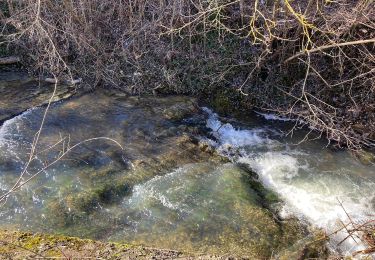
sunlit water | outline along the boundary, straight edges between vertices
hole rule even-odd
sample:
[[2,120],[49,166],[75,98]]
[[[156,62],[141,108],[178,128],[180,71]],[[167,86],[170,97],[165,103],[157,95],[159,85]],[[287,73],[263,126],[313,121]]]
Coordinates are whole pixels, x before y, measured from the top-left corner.
[[[348,219],[347,213],[355,221],[362,223],[375,217],[375,167],[364,165],[354,159],[347,151],[332,151],[325,146],[324,140],[307,142],[297,145],[303,138],[303,132],[291,139],[283,137],[282,131],[274,127],[257,127],[249,129],[245,127],[237,129],[230,124],[221,122],[217,115],[209,109],[205,109],[209,116],[207,124],[217,139],[216,146],[225,154],[231,154],[233,149],[237,149],[237,153],[233,156],[233,160],[248,164],[254,171],[258,173],[264,185],[278,193],[285,203],[280,213],[284,218],[293,215],[305,220],[314,225],[324,229],[329,234],[343,226],[339,224],[340,220],[347,223]],[[348,234],[343,231],[333,236],[330,243],[331,248],[345,254],[363,249],[363,245],[349,238],[337,248],[337,246]],[[266,119],[281,119],[270,115],[266,115]],[[276,124],[282,129],[284,125]]]
[[[30,230],[62,233],[105,240],[122,241],[201,252],[240,252],[245,255],[261,252],[267,255],[269,250],[279,250],[279,242],[284,240],[278,222],[273,220],[271,210],[262,208],[264,203],[259,196],[249,185],[247,172],[238,167],[236,163],[246,164],[258,174],[263,185],[277,193],[283,201],[279,213],[284,219],[294,215],[304,222],[323,229],[330,233],[339,228],[338,220],[347,221],[347,217],[339,201],[354,220],[365,220],[374,216],[375,208],[375,167],[361,164],[345,151],[333,151],[326,147],[326,142],[320,140],[306,142],[296,145],[304,136],[304,132],[298,132],[291,138],[284,135],[285,124],[265,120],[257,116],[238,122],[220,118],[206,107],[193,121],[174,122],[159,117],[165,103],[157,105],[154,100],[143,102],[100,94],[95,94],[54,105],[47,117],[40,145],[47,148],[62,136],[70,135],[72,144],[87,138],[102,136],[113,138],[126,148],[122,150],[115,145],[104,141],[85,144],[55,166],[47,170],[8,199],[0,212],[0,226]],[[34,133],[38,130],[44,109],[36,108],[5,122],[0,129],[0,188],[3,192],[9,189],[23,169]],[[152,158],[170,152],[178,155],[183,152],[174,145],[176,138],[159,134],[165,131],[175,130],[180,124],[191,125],[207,125],[207,134],[200,133],[197,138],[215,146],[220,153],[230,158],[232,163],[215,163],[202,159],[180,158],[172,169],[162,168],[152,173],[134,173],[134,163]],[[120,182],[131,179],[131,191],[122,193],[109,203],[98,202],[95,196],[88,197],[94,202],[87,203],[76,211],[72,207],[88,199],[82,195],[92,194],[96,188]],[[330,248],[345,253],[361,249],[362,245],[349,240],[337,247],[346,233],[339,233],[331,238]],[[52,149],[50,154],[35,161],[30,168],[30,174],[41,167],[44,160],[53,158],[59,151]]]

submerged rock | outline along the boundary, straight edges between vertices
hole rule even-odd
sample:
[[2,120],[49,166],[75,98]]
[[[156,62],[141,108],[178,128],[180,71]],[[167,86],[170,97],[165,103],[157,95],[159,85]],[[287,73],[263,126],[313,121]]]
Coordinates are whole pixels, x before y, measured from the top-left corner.
[[[51,146],[62,137],[69,135],[69,145],[97,136],[108,136],[122,145],[123,149],[110,141],[99,141],[88,143],[78,147],[62,161],[38,178],[37,182],[30,183],[29,189],[21,193],[10,206],[23,208],[21,215],[11,210],[7,211],[11,219],[21,225],[29,218],[33,220],[27,223],[38,230],[41,225],[50,230],[57,226],[64,232],[74,235],[74,228],[86,226],[87,230],[95,230],[96,223],[84,223],[93,218],[105,218],[102,224],[111,230],[113,217],[109,217],[102,212],[103,207],[117,207],[123,198],[130,195],[133,187],[185,164],[207,161],[218,163],[228,160],[211,150],[204,151],[200,148],[197,136],[204,133],[201,129],[193,125],[166,118],[163,112],[172,107],[173,112],[181,107],[184,115],[188,116],[193,110],[198,113],[195,107],[195,99],[186,97],[152,98],[118,97],[102,91],[98,91],[54,105],[50,109],[39,145],[40,149]],[[37,130],[43,113],[43,109],[35,109],[16,118],[2,130],[7,133],[3,152],[11,154],[1,158],[4,162],[0,163],[0,167],[7,171],[23,167],[21,160],[14,160],[14,155],[20,154],[20,159],[24,157],[23,152],[30,147],[27,142],[12,141],[12,137],[22,136],[23,140],[32,140],[34,134]],[[45,155],[41,155],[30,170],[32,172],[40,167],[39,161],[47,161],[59,154],[62,147],[56,146]],[[42,213],[47,222],[34,216]],[[38,208],[32,202],[35,195],[38,200]],[[16,177],[17,173],[9,172],[9,176]],[[9,143],[13,146],[11,151],[7,148]],[[93,236],[100,237],[101,233]]]
[[358,151],[356,151],[355,150],[354,155],[362,164],[367,165],[375,164],[375,154],[373,152],[362,150]]
[[[196,118],[205,125],[205,114],[196,107],[195,99],[186,97],[150,98],[128,97],[99,90],[52,106],[46,119],[42,137],[39,144],[40,150],[52,145],[47,154],[40,154],[30,172],[37,170],[41,163],[55,158],[66,148],[84,140],[97,137],[107,137],[93,142],[84,142],[58,163],[40,175],[24,189],[8,200],[8,206],[0,222],[1,226],[17,225],[21,227],[27,226],[34,231],[46,231],[109,241],[124,241],[192,252],[219,254],[229,253],[239,257],[268,258],[293,244],[307,233],[297,221],[280,221],[274,206],[280,202],[275,194],[262,186],[252,169],[229,163],[229,159],[219,154],[212,143],[205,141],[208,129],[196,122]],[[29,144],[24,140],[32,140],[43,114],[43,109],[36,109],[15,119],[4,130],[7,135],[3,143],[12,146],[11,155],[8,146],[0,146],[0,150],[13,164],[22,169],[22,159],[15,160],[13,155],[23,155]],[[52,146],[55,142],[68,136],[63,146]],[[17,169],[2,174],[16,178]]]
[[325,233],[320,230],[316,230],[309,235],[294,244],[290,247],[277,254],[276,259],[284,260],[295,259],[329,259],[330,253],[326,245],[329,239]]
[[[130,197],[124,200],[123,209],[120,218],[126,218],[128,225],[123,227],[121,231],[115,232],[111,237],[112,239],[130,241],[137,244],[144,244],[166,248],[174,248],[185,251],[218,254],[230,253],[236,256],[263,259],[271,258],[272,252],[277,252],[292,245],[306,234],[304,229],[296,220],[280,221],[270,209],[270,202],[263,199],[263,195],[259,193],[258,187],[254,187],[242,179],[247,178],[249,174],[234,164],[219,164],[199,163],[186,165],[166,175],[154,178],[144,184],[136,185]],[[136,233],[132,228],[136,228]]]
[[182,103],[176,104],[172,106],[165,109],[164,109],[163,113],[164,117],[170,120],[177,120],[175,121],[181,120],[190,116],[199,111],[199,108],[196,101],[194,100],[189,100],[189,101]]

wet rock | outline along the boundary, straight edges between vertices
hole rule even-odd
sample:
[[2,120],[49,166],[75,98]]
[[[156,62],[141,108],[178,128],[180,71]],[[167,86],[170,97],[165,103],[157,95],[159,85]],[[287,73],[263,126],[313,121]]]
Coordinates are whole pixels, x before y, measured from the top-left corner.
[[180,136],[176,139],[176,143],[180,145],[182,145],[187,144],[192,146],[194,145],[193,142],[193,138],[190,136],[186,134],[182,134],[184,135]]
[[113,183],[108,183],[99,187],[94,190],[94,193],[97,194],[98,198],[101,203],[112,203],[118,201],[123,197],[130,194],[131,192],[132,185],[125,180],[120,180]]
[[82,176],[82,178],[88,178],[94,181],[111,178],[115,177],[115,176],[118,171],[118,168],[116,171],[116,165],[107,165],[107,166],[96,168],[98,169],[87,168],[89,169],[83,169],[79,171],[79,176]]
[[289,248],[279,253],[276,259],[284,260],[295,259],[329,259],[330,253],[328,249],[326,244],[328,240],[328,238],[323,231],[317,230],[312,232],[312,234],[303,239],[302,239],[294,244]]
[[[113,95],[109,97],[99,91],[53,106],[46,122],[44,145],[49,144],[46,139],[53,140],[61,134],[66,135],[72,134],[72,143],[96,136],[108,136],[121,143],[123,149],[101,141],[87,144],[74,150],[74,153],[57,167],[57,172],[42,180],[44,186],[53,186],[51,191],[39,191],[38,196],[48,195],[42,210],[44,218],[40,219],[39,211],[30,210],[35,216],[29,215],[34,228],[38,228],[38,223],[43,229],[56,230],[65,234],[75,234],[95,238],[105,239],[118,237],[122,239],[134,229],[134,224],[147,218],[147,210],[153,206],[154,214],[167,214],[153,219],[146,223],[143,236],[141,232],[137,236],[138,242],[148,244],[153,236],[156,246],[170,247],[187,244],[186,250],[193,251],[209,249],[220,254],[240,248],[236,253],[240,255],[242,250],[250,257],[269,257],[272,250],[277,251],[301,237],[300,226],[279,221],[271,207],[277,200],[276,195],[263,188],[250,170],[236,165],[226,164],[229,159],[220,155],[212,144],[199,140],[196,136],[204,131],[204,127],[199,128],[193,123],[182,120],[199,112],[194,102],[185,97],[161,98],[129,98],[123,97],[119,100]],[[184,175],[179,175],[170,182],[161,182],[162,189],[146,198],[142,197],[132,202],[142,201],[146,203],[138,207],[124,206],[124,201],[128,201],[145,183],[162,181],[187,168]],[[180,184],[163,197],[157,198],[157,195],[176,184]],[[142,196],[157,189],[155,185],[141,193]],[[112,247],[108,247],[105,253],[106,257],[111,254]],[[34,127],[27,134],[32,140]],[[177,203],[168,203],[174,199],[178,199]],[[41,118],[32,113],[34,119]],[[138,211],[145,205],[146,210]],[[45,242],[42,247],[47,250]],[[227,147],[227,151],[235,149]]]
[[34,194],[37,196],[45,196],[52,192],[52,189],[48,187],[44,186],[40,186],[42,187],[39,187],[34,190]]
[[167,129],[156,132],[155,133],[156,137],[159,138],[164,138],[173,136],[177,135],[178,131],[178,128],[173,126],[174,127],[171,127]]
[[210,93],[209,102],[216,112],[223,115],[232,115],[232,116],[241,110],[240,108],[244,108],[249,107],[249,102],[244,102],[245,97],[238,91],[235,89],[228,88],[226,89],[218,90],[214,93]]
[[262,205],[267,208],[271,209],[271,210],[275,208],[273,204],[281,202],[280,198],[279,198],[275,192],[264,187],[262,183],[260,182],[259,177],[259,176],[248,164],[244,163],[236,163],[236,166],[240,168],[242,170],[248,174],[243,176],[244,181],[248,183],[253,190],[257,192],[258,196],[262,199]]
[[228,96],[224,93],[217,93],[214,97],[211,103],[215,110],[216,111],[219,113],[224,114],[229,114],[232,110],[232,105],[229,96]]
[[92,211],[99,206],[98,205],[98,204],[100,200],[99,194],[94,191],[88,191],[84,192],[80,192],[82,193],[68,195],[65,200],[66,202],[66,206],[68,207],[69,211],[73,210],[74,211],[85,212],[87,213]]
[[116,181],[112,182],[108,180],[106,183],[101,184],[97,184],[92,188],[88,190],[72,194],[67,195],[60,203],[60,207],[68,208],[63,211],[73,212],[73,213],[77,212],[85,214],[89,214],[98,208],[102,203],[103,205],[117,202],[125,196],[130,194],[133,184],[132,185],[127,177],[122,179],[117,179]]
[[[272,253],[285,249],[294,244],[306,234],[304,229],[298,221],[280,221],[269,208],[268,202],[264,200],[257,190],[242,180],[249,175],[236,165],[230,164],[221,165],[205,163],[187,164],[170,174],[154,179],[139,186],[137,194],[129,199],[133,208],[142,210],[142,205],[147,205],[147,212],[155,221],[148,222],[148,216],[138,217],[140,213],[135,212],[130,215],[130,220],[137,222],[137,235],[133,243],[149,244],[157,247],[174,248],[185,251],[194,251],[198,253],[207,252],[220,255],[229,252],[238,257],[245,256],[251,259],[269,259]],[[177,221],[178,225],[169,225]],[[131,207],[125,202],[125,207]],[[163,232],[161,237],[159,231]]]
[[163,115],[164,117],[170,120],[177,121],[179,121],[190,116],[191,116],[199,111],[199,107],[195,101],[191,100],[183,103],[179,103],[165,109],[164,108]]
[[237,166],[249,174],[252,178],[259,179],[259,175],[251,168],[249,164],[243,163],[236,163]]
[[200,142],[199,140],[199,145],[198,145],[200,150],[207,153],[212,154],[216,152],[216,151],[215,147],[208,142],[209,141],[202,140]]
[[373,152],[362,150],[358,151],[356,151],[354,152],[354,156],[362,163],[366,165],[368,165],[375,164],[375,154]]
[[[41,83],[24,72],[0,72],[0,91],[2,95],[0,97],[0,122],[17,115],[30,108],[47,104],[53,92],[54,86],[50,84]],[[63,85],[59,85],[56,92],[53,102],[69,98],[75,94],[75,88],[73,87]]]
[[[93,186],[81,192],[66,195],[64,198],[60,207],[65,207],[64,211],[77,212],[88,215],[93,213],[99,206],[117,202],[125,196],[129,196],[134,185],[141,183],[150,179],[157,175],[163,174],[181,165],[193,162],[207,161],[227,162],[227,158],[223,157],[216,153],[213,147],[200,148],[197,140],[193,137],[187,134],[183,134],[180,136],[172,136],[170,141],[173,145],[173,149],[165,151],[161,153],[156,153],[151,157],[145,157],[133,160],[128,163],[132,166],[130,169],[119,171],[121,167],[116,164],[112,164],[97,168],[82,169],[79,174],[80,178],[89,181]],[[69,190],[64,191],[69,193]]]
[[70,211],[69,213],[69,209],[64,203],[64,202],[57,200],[51,200],[46,206],[45,214],[47,217],[45,223],[45,224],[49,224],[54,226],[57,228],[61,228],[71,224],[73,220],[73,215]]

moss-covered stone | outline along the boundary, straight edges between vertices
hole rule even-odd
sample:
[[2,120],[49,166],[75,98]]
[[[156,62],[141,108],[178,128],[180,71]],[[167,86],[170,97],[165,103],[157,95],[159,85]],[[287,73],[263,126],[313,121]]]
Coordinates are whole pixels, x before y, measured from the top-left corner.
[[276,203],[281,202],[280,198],[278,197],[276,193],[269,189],[265,188],[258,178],[259,178],[258,174],[251,169],[247,164],[238,163],[237,166],[243,170],[248,174],[243,176],[245,182],[249,184],[251,188],[255,190],[265,203],[265,205],[270,205]]
[[295,259],[329,259],[330,253],[328,249],[326,244],[329,238],[326,235],[322,230],[315,230],[308,236],[302,239],[296,243],[290,246],[288,249],[284,250],[278,254],[276,259],[284,260]]
[[170,120],[178,121],[188,117],[199,111],[199,107],[198,107],[197,103],[192,100],[190,101],[176,104],[165,109],[164,109],[163,113],[164,117]]
[[228,115],[235,116],[235,114],[240,113],[243,108],[246,107],[242,105],[243,100],[244,102],[245,96],[243,95],[238,91],[234,89],[230,88],[224,88],[226,89],[222,89],[214,91],[213,93],[209,95],[208,101],[210,105],[214,108],[214,110],[220,114],[224,115]]
[[52,226],[56,228],[61,228],[69,225],[73,223],[73,212],[70,212],[69,209],[63,201],[57,200],[53,200],[49,202],[48,202],[45,209],[45,214],[47,217],[46,221],[45,221],[47,225]]
[[364,150],[359,150],[361,151],[356,151],[354,152],[354,156],[362,163],[366,165],[368,165],[375,164],[375,154],[372,152]]
[[71,210],[75,210],[88,213],[92,211],[97,207],[100,200],[99,195],[99,194],[91,190],[87,191],[81,192],[77,194],[72,194],[67,196],[65,202],[66,200],[66,206]]
[[[300,222],[295,219],[282,222],[271,209],[267,202],[263,199],[261,194],[242,178],[248,178],[249,174],[239,167],[230,163],[224,164],[197,163],[186,165],[171,174],[154,179],[139,187],[138,192],[142,191],[141,198],[137,196],[134,201],[138,204],[132,206],[136,208],[148,205],[149,213],[154,221],[150,223],[145,220],[137,219],[137,233],[135,237],[129,236],[129,239],[134,239],[134,243],[148,244],[156,247],[175,248],[179,250],[192,251],[202,253],[223,254],[230,253],[240,258],[245,257],[252,259],[269,259],[274,253],[289,247],[307,234],[306,230]],[[178,225],[171,225],[171,223],[178,223]]]
[[230,98],[225,91],[215,93],[213,100],[212,101],[212,105],[216,112],[223,114],[228,114],[233,111],[233,106],[232,106]]
[[131,192],[132,184],[129,183],[125,180],[120,180],[118,181],[104,184],[101,187],[95,188],[93,192],[96,194],[100,202],[105,203],[112,203],[119,200],[120,199],[124,196],[129,195]]

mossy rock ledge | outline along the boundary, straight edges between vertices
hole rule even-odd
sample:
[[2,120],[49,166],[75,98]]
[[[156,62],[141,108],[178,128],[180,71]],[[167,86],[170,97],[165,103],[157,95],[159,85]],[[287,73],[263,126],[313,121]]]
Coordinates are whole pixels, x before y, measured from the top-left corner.
[[178,251],[150,248],[126,244],[112,243],[105,243],[97,241],[59,235],[50,235],[37,233],[35,234],[25,232],[0,230],[0,259],[31,259],[40,258],[83,259],[81,258],[91,259],[169,259],[183,257],[191,258],[192,256]]

